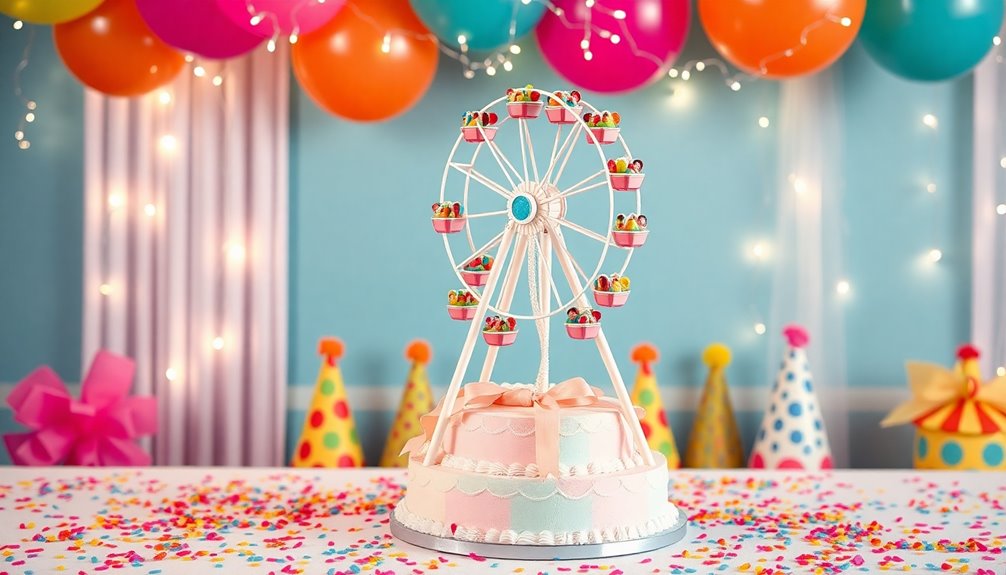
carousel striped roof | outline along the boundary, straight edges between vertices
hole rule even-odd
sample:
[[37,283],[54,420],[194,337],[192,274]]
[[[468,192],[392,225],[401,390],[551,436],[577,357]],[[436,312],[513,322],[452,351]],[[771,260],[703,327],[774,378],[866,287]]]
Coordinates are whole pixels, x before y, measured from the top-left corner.
[[[968,397],[964,397],[939,407],[920,417],[914,421],[915,425],[925,430],[980,435],[1006,431],[1006,412],[991,404],[983,401],[975,400],[973,391]],[[972,380],[967,387],[974,389],[980,384]]]

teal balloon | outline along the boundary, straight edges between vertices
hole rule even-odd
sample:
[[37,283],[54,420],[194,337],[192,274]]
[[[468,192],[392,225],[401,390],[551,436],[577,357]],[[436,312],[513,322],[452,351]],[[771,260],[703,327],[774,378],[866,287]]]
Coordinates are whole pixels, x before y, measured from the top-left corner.
[[877,63],[891,72],[908,79],[922,81],[940,81],[966,73],[979,63],[993,46],[993,38],[1000,30],[1004,14],[1004,0],[869,0],[858,37],[864,48]]
[[459,36],[465,37],[468,48],[473,51],[491,51],[507,45],[511,39],[511,23],[515,22],[514,39],[520,38],[536,26],[546,11],[545,2],[534,0],[526,4],[521,0],[410,0],[411,6],[422,22],[444,43],[455,49],[460,49]]

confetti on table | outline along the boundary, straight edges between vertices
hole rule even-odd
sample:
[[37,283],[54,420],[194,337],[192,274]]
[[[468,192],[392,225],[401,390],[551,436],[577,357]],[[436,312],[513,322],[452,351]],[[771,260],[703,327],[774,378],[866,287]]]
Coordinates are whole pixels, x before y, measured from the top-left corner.
[[110,571],[155,575],[210,573],[423,575],[432,573],[557,575],[566,573],[601,575],[735,573],[761,575],[899,572],[998,575],[1006,572],[1006,482],[1001,474],[892,472],[801,473],[734,471],[673,472],[671,497],[690,518],[686,539],[671,547],[647,554],[589,561],[523,562],[441,554],[400,543],[388,533],[389,514],[404,492],[404,470],[287,470],[183,468],[128,470],[5,468],[0,484],[0,574],[95,574]]

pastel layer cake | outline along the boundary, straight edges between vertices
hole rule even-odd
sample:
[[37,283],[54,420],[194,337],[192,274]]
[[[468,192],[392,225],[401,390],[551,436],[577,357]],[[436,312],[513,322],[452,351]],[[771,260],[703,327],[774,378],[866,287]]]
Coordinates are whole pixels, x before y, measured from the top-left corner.
[[645,465],[642,455],[632,448],[631,433],[614,400],[605,398],[600,406],[559,408],[558,475],[543,476],[537,462],[535,408],[494,405],[466,411],[463,416],[450,421],[436,465],[424,466],[422,462],[427,446],[410,456],[407,494],[395,511],[396,519],[410,529],[437,536],[477,542],[534,545],[588,544],[632,540],[656,534],[676,526],[680,513],[667,499],[667,469],[664,457],[653,451],[654,465]]

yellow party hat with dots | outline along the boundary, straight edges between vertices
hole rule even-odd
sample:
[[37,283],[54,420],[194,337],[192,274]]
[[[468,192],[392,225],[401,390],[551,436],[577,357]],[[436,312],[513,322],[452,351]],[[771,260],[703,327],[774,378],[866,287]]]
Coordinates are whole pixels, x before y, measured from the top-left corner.
[[425,367],[431,359],[431,349],[427,341],[415,340],[408,345],[405,352],[406,358],[413,361],[402,396],[397,414],[388,436],[380,462],[381,467],[406,467],[408,463],[408,456],[401,453],[407,441],[421,433],[420,417],[433,409],[434,403]]
[[972,345],[965,345],[958,349],[958,363],[951,369],[925,362],[908,362],[907,371],[912,398],[894,409],[880,424],[884,427],[912,422],[917,427],[913,453],[915,468],[925,469],[975,470],[1006,471],[1006,375],[983,381],[979,365],[980,351]]
[[323,338],[319,344],[319,352],[324,358],[317,380],[313,396],[291,464],[295,467],[363,467],[363,454],[347,399],[345,387],[337,361],[343,354],[343,343],[337,338]]
[[732,408],[724,372],[731,359],[731,353],[728,347],[719,343],[713,343],[705,349],[702,358],[710,370],[700,402],[684,457],[684,466],[692,468],[735,468],[744,467],[744,455],[739,432]]
[[632,403],[643,408],[644,414],[640,422],[649,447],[665,455],[669,469],[680,468],[680,458],[671,429],[668,424],[655,376],[650,365],[658,360],[659,354],[652,344],[640,344],[631,351],[631,359],[639,364],[639,370],[631,396]]

